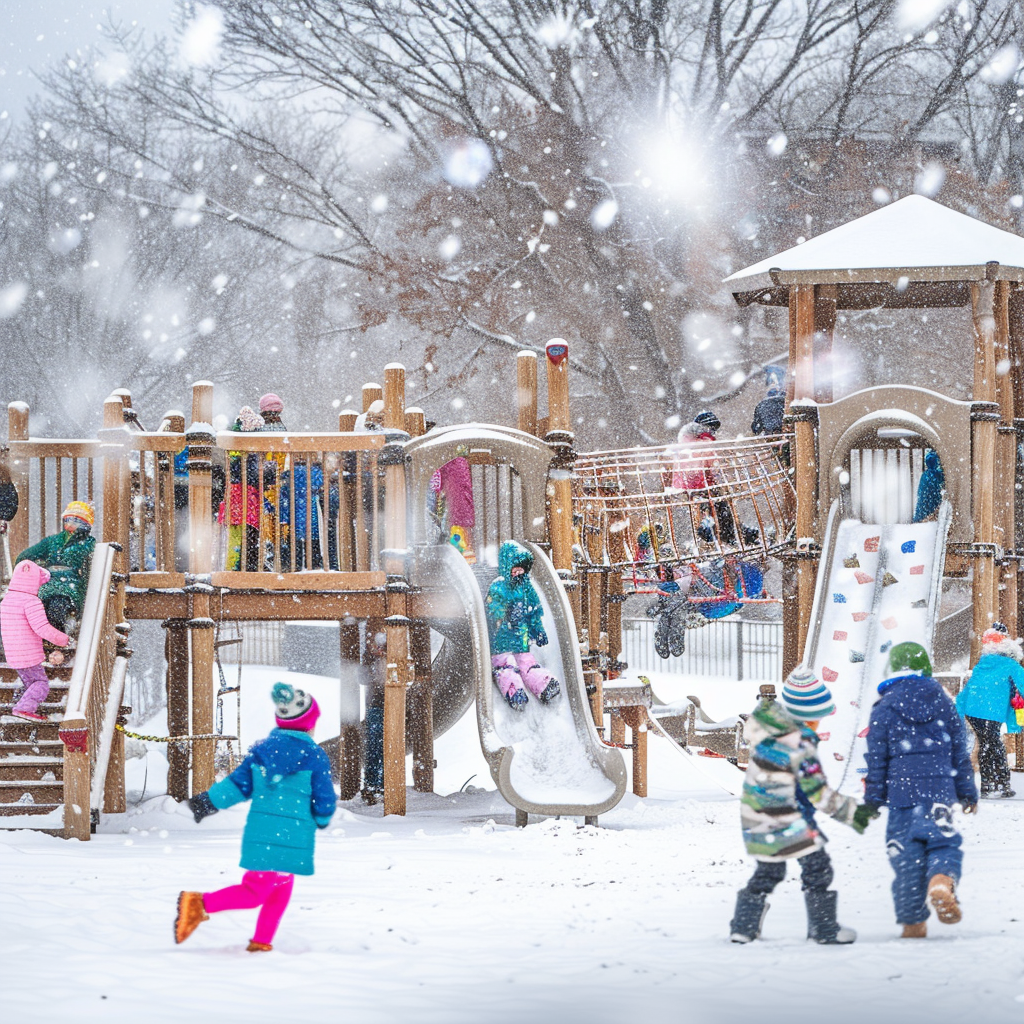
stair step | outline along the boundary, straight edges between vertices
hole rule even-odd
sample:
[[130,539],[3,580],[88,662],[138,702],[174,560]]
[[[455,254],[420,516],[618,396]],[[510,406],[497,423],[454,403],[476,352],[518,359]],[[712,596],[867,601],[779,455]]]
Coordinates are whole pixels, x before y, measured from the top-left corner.
[[[58,680],[67,682],[71,678],[73,667],[73,659],[69,659],[60,666],[46,665],[47,675],[52,684]],[[20,678],[17,674],[17,670],[4,662],[0,662],[0,686],[11,682],[20,683]]]
[[[47,700],[39,704],[37,708],[37,713],[47,715],[62,713],[65,705],[58,701]],[[14,703],[0,699],[0,716],[12,716]]]
[[[41,781],[47,781],[57,784],[63,782],[63,762],[57,759],[39,756],[0,760],[0,782],[15,782],[20,780]],[[44,775],[51,778],[44,779]]]
[[63,801],[63,783],[48,781],[19,779],[14,781],[0,781],[0,804],[16,804],[27,794],[31,795],[34,803],[57,803]]
[[44,740],[59,741],[58,732],[63,722],[59,720],[54,720],[43,723],[32,723],[11,717],[0,720],[0,744],[11,742],[23,742],[37,740]]
[[45,815],[63,806],[63,803],[56,803],[38,802],[33,804],[0,803],[0,817],[10,817],[24,815]]
[[0,765],[5,759],[31,756],[43,756],[62,761],[64,749],[63,743],[56,738],[52,740],[44,740],[10,741],[0,739]]

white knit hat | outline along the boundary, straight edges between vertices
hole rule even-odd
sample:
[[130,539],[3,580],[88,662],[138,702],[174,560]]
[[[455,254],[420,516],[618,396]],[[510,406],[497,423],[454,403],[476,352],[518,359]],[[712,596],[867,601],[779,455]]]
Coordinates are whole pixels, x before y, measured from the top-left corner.
[[801,721],[812,721],[831,715],[835,710],[832,694],[826,686],[820,682],[812,671],[802,666],[798,666],[789,674],[782,688],[781,701],[786,710],[795,718]]

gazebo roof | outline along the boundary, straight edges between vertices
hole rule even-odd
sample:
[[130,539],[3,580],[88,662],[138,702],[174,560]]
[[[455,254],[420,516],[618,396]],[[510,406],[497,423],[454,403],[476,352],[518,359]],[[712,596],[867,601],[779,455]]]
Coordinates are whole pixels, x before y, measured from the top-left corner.
[[730,275],[725,281],[741,306],[756,302],[787,304],[789,284],[829,284],[861,287],[840,289],[839,306],[873,305],[881,298],[886,305],[958,305],[967,299],[967,283],[987,279],[1024,281],[1024,238],[951,209],[922,196],[911,195]]

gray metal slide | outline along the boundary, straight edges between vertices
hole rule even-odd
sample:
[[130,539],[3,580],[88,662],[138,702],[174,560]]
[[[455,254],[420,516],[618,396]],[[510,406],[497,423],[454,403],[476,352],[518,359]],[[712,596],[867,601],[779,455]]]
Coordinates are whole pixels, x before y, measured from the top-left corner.
[[554,567],[538,545],[522,541],[535,557],[531,577],[544,606],[549,645],[533,652],[562,683],[562,696],[546,706],[533,699],[521,713],[508,707],[492,679],[484,597],[478,577],[487,573],[470,566],[451,545],[444,544],[418,549],[412,577],[413,584],[429,590],[430,607],[424,609],[432,627],[445,637],[433,663],[435,733],[440,733],[455,723],[475,697],[481,746],[497,788],[508,803],[524,814],[582,816],[591,819],[617,805],[628,784],[625,766],[619,750],[602,745],[591,716],[570,604]]

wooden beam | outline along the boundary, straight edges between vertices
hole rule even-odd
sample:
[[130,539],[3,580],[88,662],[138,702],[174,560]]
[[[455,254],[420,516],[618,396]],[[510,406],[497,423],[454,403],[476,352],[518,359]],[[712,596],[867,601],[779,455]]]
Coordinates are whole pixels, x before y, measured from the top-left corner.
[[362,412],[367,412],[374,401],[383,400],[383,390],[379,384],[372,382],[363,385],[362,390]]
[[[1018,286],[1009,291],[1007,307],[1007,325],[1011,367],[1010,380],[1014,403],[1015,426],[1024,428],[1024,357],[1024,289]],[[1015,502],[1013,547],[1019,553],[1024,553],[1024,476],[1015,465]],[[1016,581],[1018,610],[1024,606],[1024,574],[1017,563]],[[1017,766],[1024,769],[1024,755]],[[1021,441],[1019,434],[1017,440]]]
[[385,427],[391,429],[405,430],[405,366],[399,363],[391,363],[386,366],[384,372],[384,401],[385,405],[384,422]]
[[19,499],[18,511],[8,527],[8,537],[13,560],[23,550],[29,546],[29,518],[30,496],[29,457],[18,452],[18,443],[27,440],[29,436],[29,406],[25,403],[16,401],[8,404],[8,437],[10,450],[9,467],[11,480],[17,491]]
[[519,429],[531,435],[537,436],[538,377],[537,356],[532,352],[520,352],[517,356],[517,421]]
[[[209,593],[194,593],[191,599],[191,619],[194,625],[190,632],[192,697],[191,720],[191,735],[210,735],[214,729],[214,633],[210,619],[211,603]],[[211,574],[213,566],[213,534],[211,461],[212,449],[207,442],[210,437],[200,437],[199,442],[189,441],[189,456],[190,572],[199,575]],[[193,794],[205,791],[215,782],[215,740],[199,740],[192,743],[192,779],[191,790]],[[205,380],[193,384],[192,424],[211,424],[213,416],[213,385]]]
[[[994,343],[996,393],[1000,414],[1000,420],[996,442],[994,491],[997,505],[995,511],[994,536],[996,541],[1006,552],[1015,549],[1015,476],[1017,456],[1017,440],[1014,423],[1015,410],[1012,377],[1009,323],[1009,298],[1011,286],[1007,281],[1000,281],[995,284],[994,307],[995,330]],[[997,588],[999,617],[1008,627],[1011,636],[1017,636],[1017,562],[1009,560],[999,567]]]
[[[973,632],[971,644],[971,665],[975,664],[980,651],[981,635],[995,618],[998,608],[994,557],[985,549],[994,543],[994,508],[993,483],[998,414],[991,418],[982,418],[973,423],[972,470],[974,540],[981,548],[973,561]],[[986,281],[972,286],[972,309],[975,338],[974,387],[973,399],[978,402],[996,403],[994,282]]]
[[833,352],[834,330],[837,318],[837,286],[826,284],[815,286],[815,298],[814,315],[815,321],[814,358],[817,369],[814,385],[814,399],[820,403],[831,403],[833,399]]
[[388,617],[385,628],[387,649],[384,703],[384,814],[404,815],[406,811],[406,690],[409,680],[409,621],[404,616],[392,614]]
[[[169,735],[189,735],[189,652],[187,619],[169,619],[164,622],[165,638],[167,715]],[[186,743],[169,743],[167,750],[168,765],[167,794],[180,803],[189,797],[190,746]]]

